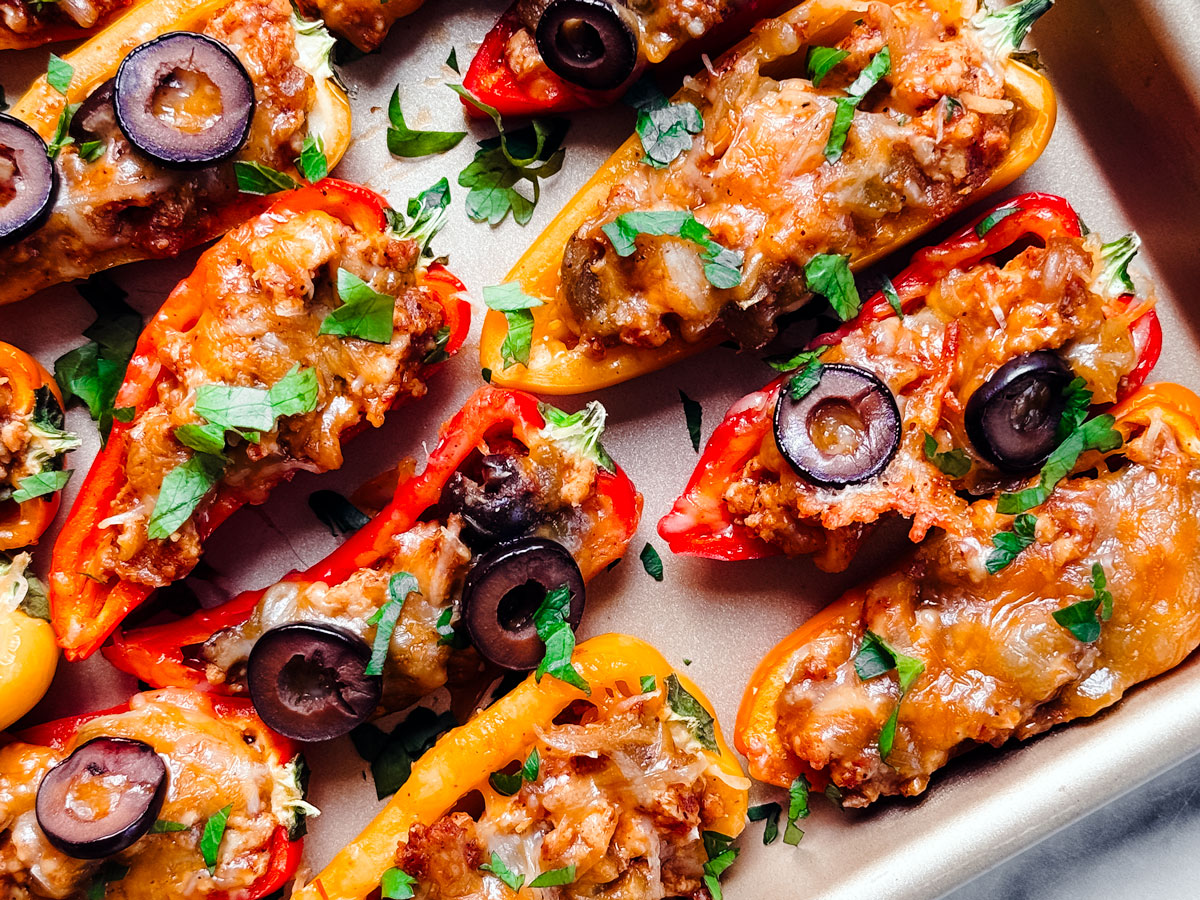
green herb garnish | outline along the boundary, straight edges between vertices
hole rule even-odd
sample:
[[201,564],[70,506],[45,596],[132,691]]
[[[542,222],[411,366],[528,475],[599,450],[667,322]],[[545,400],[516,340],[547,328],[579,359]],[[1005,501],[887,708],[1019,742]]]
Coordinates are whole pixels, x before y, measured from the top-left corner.
[[663,581],[663,566],[661,558],[655,548],[648,541],[644,546],[640,554],[640,559],[646,572],[655,580],[660,582]]
[[640,235],[671,236],[692,242],[699,248],[706,278],[717,289],[730,289],[741,284],[743,257],[741,252],[728,249],[711,239],[711,231],[696,219],[692,211],[660,210],[656,211],[634,211],[618,215],[614,221],[603,226],[601,230],[608,237],[619,257],[628,257],[636,251],[635,239]]
[[800,775],[789,785],[789,805],[784,834],[784,843],[793,846],[797,846],[805,833],[797,826],[798,819],[806,818],[810,812],[808,802],[810,785],[805,775]]
[[709,893],[712,900],[724,900],[719,878],[736,860],[739,850],[731,846],[733,838],[714,831],[705,831],[702,836],[708,860],[703,867],[703,882]]
[[898,714],[901,703],[915,681],[924,670],[924,663],[918,659],[901,653],[872,631],[867,630],[854,661],[856,671],[860,679],[865,681],[891,671],[897,671],[900,693],[895,707],[881,730],[878,745],[881,759],[886,760],[892,749],[898,721]]
[[241,193],[263,196],[298,188],[300,184],[289,175],[259,162],[240,160],[234,160],[233,166],[238,189]]
[[780,804],[775,802],[770,802],[765,804],[750,807],[746,813],[750,822],[765,821],[762,841],[764,845],[771,845],[779,836],[779,821],[782,810]]
[[166,540],[186,522],[198,506],[222,477],[226,463],[225,458],[206,453],[198,453],[190,459],[168,472],[164,478],[152,513],[147,526],[147,537],[156,540]]
[[704,706],[683,687],[676,675],[672,673],[666,677],[667,697],[667,704],[671,712],[671,717],[684,723],[692,737],[705,749],[713,752],[717,752],[714,718]]
[[19,504],[35,498],[60,492],[70,479],[74,470],[44,470],[36,474],[22,478],[18,483],[17,489],[11,494],[11,500]]
[[804,268],[806,287],[810,291],[826,298],[835,312],[841,320],[847,321],[858,315],[862,304],[849,264],[849,257],[836,254],[819,254],[808,261]]
[[544,888],[565,885],[573,883],[576,877],[576,866],[572,864],[565,867],[544,872],[533,879],[528,885],[532,888]]
[[998,10],[993,10],[986,3],[971,20],[971,25],[980,31],[979,40],[994,56],[1003,58],[1019,48],[1032,26],[1053,4],[1054,0],[1024,0]]
[[437,714],[426,707],[417,707],[387,735],[372,723],[365,723],[355,728],[349,736],[360,756],[369,763],[378,799],[382,799],[396,792],[409,778],[413,763],[432,747],[441,734],[458,724],[450,711]]
[[834,119],[824,152],[826,160],[830,163],[835,163],[841,158],[855,111],[867,94],[891,69],[891,59],[890,48],[885,45],[871,60],[847,89],[847,96],[835,99],[836,108]]
[[389,152],[396,157],[411,158],[443,153],[458,145],[466,135],[466,131],[430,131],[414,130],[408,127],[403,116],[400,99],[399,87],[397,86],[390,99],[388,110],[390,125],[387,130],[386,139]]
[[1101,623],[1111,618],[1113,609],[1113,599],[1111,593],[1106,589],[1107,579],[1100,563],[1095,563],[1092,568],[1092,583],[1093,595],[1092,599],[1079,601],[1052,613],[1054,620],[1061,626],[1067,629],[1079,641],[1085,643],[1094,643],[1101,635]]
[[899,318],[904,319],[904,314],[902,304],[897,291],[890,277],[884,275],[884,278],[881,290],[885,298],[893,310]]
[[215,874],[220,846],[232,808],[232,803],[212,815],[206,822],[200,842],[200,849],[205,863],[210,875]]
[[416,879],[398,867],[391,867],[384,872],[381,878],[380,887],[382,900],[411,900],[415,894],[413,886],[418,883]]
[[641,162],[655,168],[663,168],[693,146],[693,136],[703,131],[703,118],[696,105],[686,101],[672,104],[647,75],[626,93],[624,101],[638,110],[636,129],[644,151]]
[[512,282],[499,285],[484,287],[483,292],[484,304],[489,308],[503,313],[509,329],[500,349],[505,370],[516,364],[528,365],[531,348],[533,327],[533,315],[530,309],[544,305],[542,300],[524,293],[519,283]]
[[655,691],[657,690],[657,683],[655,675],[646,675],[641,677],[639,683],[640,690],[643,694]]
[[616,472],[615,464],[603,446],[600,439],[604,432],[607,413],[600,401],[590,401],[583,409],[569,414],[549,404],[539,402],[539,409],[545,421],[542,432],[545,437],[572,453],[589,460],[608,472]]
[[849,56],[849,51],[830,47],[813,46],[808,49],[807,66],[808,76],[813,86],[818,87],[826,75],[837,65]]
[[1129,265],[1140,250],[1141,240],[1137,234],[1131,232],[1113,241],[1102,245],[1100,251],[1103,267],[1092,288],[1101,296],[1110,300],[1126,294],[1135,293],[1135,286],[1128,272]]
[[375,343],[386,344],[392,340],[394,332],[395,298],[376,291],[358,276],[340,267],[337,276],[338,295],[343,304],[326,315],[321,324],[319,333],[344,337],[355,337]]
[[347,536],[357,531],[369,522],[370,518],[344,496],[336,491],[324,489],[311,493],[307,502],[314,515],[329,529],[332,536]]
[[328,176],[328,165],[323,138],[319,135],[310,134],[305,137],[299,158],[295,161],[297,168],[308,182],[315,183]]
[[1012,530],[998,533],[992,537],[993,550],[986,562],[986,567],[989,574],[995,574],[1010,565],[1019,553],[1034,543],[1036,539],[1036,517],[1029,513],[1023,513],[1015,517]]
[[970,471],[972,464],[970,457],[963,448],[954,448],[948,451],[939,451],[937,439],[926,431],[923,446],[925,458],[932,463],[935,467],[948,476],[955,479],[962,478]]
[[974,230],[977,236],[982,238],[993,228],[1000,222],[1010,216],[1022,211],[1022,208],[1018,206],[1011,206],[994,210],[977,223]]
[[420,593],[419,584],[414,576],[404,571],[391,575],[387,586],[388,600],[367,619],[367,624],[376,626],[376,631],[372,645],[371,657],[364,670],[364,674],[371,676],[382,675],[393,633],[396,627],[407,597],[412,593]]
[[567,619],[571,602],[571,593],[568,585],[564,584],[547,593],[534,614],[533,619],[539,637],[545,645],[545,655],[535,671],[535,680],[539,682],[544,675],[548,675],[577,688],[590,696],[591,692],[590,686],[573,663],[572,657],[575,646],[575,635]]
[[447,209],[451,199],[448,179],[443,178],[407,202],[407,218],[397,211],[390,208],[386,210],[390,226],[399,237],[417,241],[420,246],[422,256],[431,257],[430,242],[444,226],[448,217]]
[[104,141],[101,140],[85,141],[79,145],[78,152],[79,156],[87,162],[92,163],[96,161],[103,155],[106,145]]
[[456,52],[456,48],[452,47],[446,60],[445,65],[452,69],[456,73],[461,74],[460,71]]
[[1105,414],[1091,419],[1075,429],[1055,449],[1042,467],[1038,485],[1013,493],[1002,493],[997,500],[997,511],[1002,514],[1017,514],[1034,508],[1046,502],[1059,482],[1071,472],[1082,453],[1091,450],[1108,452],[1122,446],[1123,440],[1120,433],[1113,428],[1115,421],[1113,415]]
[[54,53],[50,53],[48,63],[46,79],[48,84],[59,93],[66,96],[74,74],[74,67]]
[[480,870],[492,873],[514,892],[519,892],[525,881],[525,876],[514,872],[506,865],[497,853],[492,851],[489,863],[480,864]]

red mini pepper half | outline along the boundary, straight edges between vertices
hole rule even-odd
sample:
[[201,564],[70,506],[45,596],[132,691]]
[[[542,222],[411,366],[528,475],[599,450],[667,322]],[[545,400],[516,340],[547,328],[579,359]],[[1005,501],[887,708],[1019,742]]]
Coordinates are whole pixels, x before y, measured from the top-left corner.
[[[140,336],[115,402],[115,408],[134,408],[131,422],[115,421],[105,447],[95,459],[54,548],[50,579],[52,623],[68,659],[88,658],[98,648],[121,620],[153,592],[148,586],[120,580],[104,583],[86,574],[99,546],[98,523],[104,520],[125,479],[124,464],[139,412],[156,402],[161,370],[158,351],[167,336],[191,328],[207,307],[210,280],[219,277],[210,263],[210,252],[201,257],[194,272],[175,289]],[[283,196],[248,225],[255,236],[268,234],[277,224],[314,209],[329,213],[362,232],[387,230],[386,199],[363,186],[329,178]],[[445,353],[450,356],[462,346],[470,326],[470,304],[462,295],[466,287],[439,264],[433,265],[422,275],[422,286],[439,301],[449,332]],[[207,538],[220,524],[247,501],[235,490],[222,484],[214,500],[196,519],[201,541]],[[83,632],[77,639],[65,640],[68,622]],[[442,363],[428,364],[423,374],[433,373]],[[345,437],[366,425],[362,422]]]
[[[199,693],[180,694],[176,692],[171,700],[230,724],[259,745],[274,763],[285,764],[295,759],[300,751],[291,740],[268,729],[259,718],[248,700]],[[254,882],[236,893],[237,900],[260,900],[285,886],[293,877],[301,861],[304,838],[299,835],[292,839],[286,826],[280,825],[272,832],[270,855],[266,869]],[[13,737],[22,742],[61,750],[67,747],[83,725],[97,718],[126,712],[132,709],[132,698],[123,704],[44,723],[16,733]],[[209,894],[209,900],[235,900],[228,891]]]
[[[546,426],[536,398],[528,394],[485,386],[476,391],[453,418],[443,425],[437,446],[433,449],[423,472],[400,481],[389,504],[337,549],[312,567],[284,575],[283,581],[322,582],[331,586],[345,581],[358,570],[371,567],[387,556],[394,536],[413,527],[427,510],[439,503],[447,482],[482,442],[507,435],[528,446],[534,433]],[[185,661],[181,647],[205,641],[219,630],[245,621],[253,612],[265,590],[246,591],[220,607],[191,615],[178,621],[125,633],[118,631],[103,653],[115,666],[155,686],[208,685],[203,671]],[[592,535],[590,545],[625,547],[636,531],[641,513],[641,497],[624,471],[616,466],[612,472],[597,470],[597,493],[607,500],[612,513],[599,523],[600,532]],[[599,554],[580,570],[587,581],[620,555]]]
[[[659,523],[658,530],[673,552],[721,560],[755,559],[780,554],[780,550],[732,519],[724,501],[725,493],[759,449],[770,429],[780,387],[790,375],[784,375],[734,404],[713,433],[682,495]],[[1029,193],[1006,201],[939,245],[919,250],[893,283],[903,310],[907,313],[919,307],[933,286],[955,269],[967,269],[1028,239],[1047,241],[1054,236],[1081,237],[1080,217],[1064,198],[1042,193]],[[1137,363],[1121,384],[1122,399],[1142,385],[1161,354],[1161,325],[1152,307],[1132,323],[1131,332]],[[811,347],[834,345],[867,321],[896,315],[882,291],[869,298],[856,318],[813,340]],[[981,237],[976,231],[977,225],[998,211],[1017,210],[998,219]],[[1120,300],[1128,305],[1137,301],[1127,294]]]

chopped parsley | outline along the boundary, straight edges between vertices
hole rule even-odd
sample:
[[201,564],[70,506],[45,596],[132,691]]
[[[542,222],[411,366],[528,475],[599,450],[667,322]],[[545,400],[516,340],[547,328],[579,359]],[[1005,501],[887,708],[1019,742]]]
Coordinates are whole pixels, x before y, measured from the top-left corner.
[[80,157],[89,163],[95,162],[103,155],[106,145],[104,141],[100,140],[94,140],[81,143],[78,148],[78,153]]
[[806,777],[802,773],[789,785],[789,804],[783,839],[785,844],[797,846],[805,833],[797,826],[798,819],[806,818],[810,812],[808,802],[810,785]]
[[222,384],[203,384],[197,387],[193,411],[211,424],[238,433],[271,431],[278,418],[310,412],[316,408],[319,394],[319,385],[315,369],[301,368],[297,362],[272,388],[264,389]]
[[154,834],[179,832],[187,830],[190,827],[182,823],[169,820],[157,819],[148,833]]
[[646,675],[641,677],[639,683],[640,690],[642,694],[653,692],[657,690],[657,681],[655,675]]
[[47,144],[47,156],[52,159],[56,158],[63,148],[75,142],[69,134],[69,129],[71,122],[81,105],[80,103],[67,103],[62,110],[57,121],[55,129],[51,139]]
[[1083,424],[1087,417],[1092,401],[1092,392],[1086,388],[1087,381],[1081,377],[1075,377],[1065,388],[1063,392],[1064,406],[1062,414],[1056,429],[1056,440],[1060,443]]
[[301,184],[289,175],[259,162],[234,159],[233,166],[238,189],[242,193],[263,196],[298,188]]
[[1000,222],[1012,215],[1022,211],[1021,206],[1012,206],[994,210],[987,215],[977,223],[974,230],[978,237],[982,238]]
[[885,275],[881,289],[883,295],[897,316],[903,320],[904,314],[902,304],[897,291],[890,277]]
[[409,778],[413,763],[432,747],[441,734],[458,724],[450,711],[436,714],[429,708],[418,706],[387,735],[371,722],[359,725],[349,735],[358,754],[369,763],[378,799],[382,799],[396,792]]
[[856,672],[861,680],[866,681],[893,670],[897,672],[900,694],[895,707],[883,726],[878,741],[880,757],[885,763],[892,750],[897,726],[899,709],[903,699],[924,669],[924,663],[918,659],[901,653],[872,631],[867,630],[854,661]]
[[462,649],[469,645],[468,636],[453,625],[454,607],[449,605],[440,613],[435,625],[435,630],[438,635],[438,645],[448,645],[454,649]]
[[415,895],[414,886],[418,881],[399,867],[391,867],[383,873],[380,883],[380,892],[381,900],[411,900]]
[[493,850],[489,863],[480,864],[480,870],[492,873],[514,892],[519,892],[525,881],[525,876],[514,872],[508,868],[499,855]]
[[948,451],[939,451],[937,439],[931,433],[925,432],[923,449],[925,458],[932,463],[935,467],[948,476],[955,479],[964,477],[970,470],[972,465],[970,457],[964,449],[958,447]]
[[540,769],[540,755],[535,747],[517,772],[510,774],[500,771],[492,773],[489,777],[489,782],[494,789],[503,796],[512,796],[518,792],[523,782],[533,782],[537,780]]
[[540,874],[528,883],[530,888],[545,888],[565,885],[573,883],[576,877],[576,866],[572,864],[565,867],[547,871]]
[[619,257],[628,257],[636,251],[635,237],[642,235],[679,237],[696,245],[704,262],[704,274],[709,283],[719,289],[730,289],[741,284],[743,257],[741,252],[728,249],[711,239],[711,231],[696,219],[690,210],[660,210],[656,211],[634,211],[618,215],[614,221],[605,225],[601,229],[609,239]]
[[780,372],[791,372],[806,367],[809,363],[818,359],[828,348],[826,345],[809,350],[802,350],[789,355],[782,355],[774,357],[769,357],[764,360],[770,367]]
[[1053,613],[1053,618],[1059,625],[1067,629],[1079,642],[1092,643],[1099,639],[1101,632],[1101,623],[1111,619],[1113,608],[1113,597],[1106,587],[1107,579],[1100,563],[1095,563],[1092,568],[1092,583],[1093,595],[1092,599],[1079,601]]
[[849,263],[849,257],[836,254],[818,254],[808,261],[804,268],[806,286],[809,291],[826,298],[835,312],[842,321],[847,321],[858,315],[862,304]]
[[457,58],[456,48],[452,47],[446,60],[445,65],[451,69],[457,74],[461,74]]
[[715,732],[715,720],[703,704],[684,688],[676,675],[672,673],[666,677],[667,704],[671,712],[671,718],[684,723],[689,733],[705,749],[715,753],[718,749]]
[[447,209],[451,199],[448,179],[443,177],[436,183],[408,201],[406,209],[407,216],[389,207],[386,211],[390,227],[398,236],[419,242],[421,256],[432,257],[430,242],[444,226],[448,217]]
[[813,46],[809,48],[807,59],[807,70],[809,79],[814,87],[818,87],[827,74],[836,66],[849,56],[849,51],[830,47],[818,46]]
[[750,807],[747,812],[747,818],[752,822],[765,821],[762,842],[764,846],[772,844],[779,836],[779,821],[782,810],[780,804],[775,801]]
[[1128,272],[1128,267],[1141,248],[1141,239],[1137,234],[1131,232],[1113,241],[1102,245],[1100,251],[1103,266],[1101,272],[1093,286],[1094,290],[1103,297],[1110,300],[1123,295],[1135,293],[1135,286]]
[[993,550],[986,560],[986,567],[989,574],[995,574],[1010,565],[1019,553],[1034,543],[1036,539],[1036,517],[1029,513],[1023,513],[1015,517],[1011,530],[998,533],[992,537]]
[[836,110],[832,127],[824,151],[825,158],[830,163],[836,163],[843,154],[846,141],[855,111],[867,94],[891,69],[891,57],[890,48],[885,45],[871,60],[847,89],[847,96],[835,99]]
[[699,452],[702,420],[702,408],[700,404],[689,396],[680,388],[678,392],[683,407],[687,429],[691,443],[695,452]]
[[793,401],[799,401],[809,394],[820,382],[823,372],[823,367],[817,358],[812,358],[805,364],[804,368],[791,377],[785,384],[785,389]]
[[355,337],[375,343],[386,344],[392,340],[394,332],[395,298],[376,291],[358,276],[339,266],[337,277],[337,288],[342,304],[326,315],[321,324],[319,333],[344,337]]
[[11,500],[19,504],[32,499],[61,491],[69,481],[73,470],[44,470],[33,475],[22,478],[18,483],[17,489],[11,494]]
[[371,657],[364,670],[364,674],[371,676],[378,676],[382,675],[392,637],[407,597],[412,593],[420,593],[419,585],[415,577],[406,571],[391,575],[387,588],[388,600],[367,619],[367,624],[376,626],[376,632],[373,640]]
[[215,874],[219,853],[220,846],[232,808],[232,803],[213,814],[207,821],[204,827],[200,842],[201,853],[210,875]]
[[703,883],[707,889],[712,900],[724,900],[719,879],[736,859],[740,849],[731,846],[733,838],[714,831],[705,831],[702,836],[708,860],[703,866]]
[[458,145],[466,135],[466,131],[424,131],[411,129],[406,124],[401,106],[399,88],[397,85],[390,99],[388,110],[389,125],[386,135],[387,146],[390,153],[396,157],[411,158],[443,153]]
[[1123,442],[1121,434],[1113,428],[1115,420],[1112,415],[1104,414],[1095,417],[1076,428],[1060,443],[1043,465],[1037,485],[1014,493],[1002,493],[997,500],[997,511],[1003,514],[1017,514],[1034,508],[1046,502],[1058,483],[1071,472],[1082,453],[1091,450],[1108,452],[1121,446]]
[[309,183],[315,183],[328,176],[328,165],[323,138],[319,135],[310,134],[306,136],[302,146],[301,153],[295,162],[298,170]]
[[46,80],[51,87],[60,94],[66,96],[74,74],[74,67],[54,53],[50,53],[47,70]]
[[575,454],[591,461],[606,471],[615,472],[615,464],[599,440],[604,432],[607,413],[600,401],[589,401],[582,410],[569,414],[547,403],[539,403],[539,410],[545,422],[541,430],[546,438]]
[[[555,174],[561,169],[566,154],[562,144],[568,125],[565,120],[534,118],[530,125],[511,133],[505,131],[500,114],[496,109],[477,99],[461,85],[448,85],[462,98],[492,118],[499,132],[498,136],[481,142],[473,160],[458,176],[458,184],[469,189],[466,201],[467,214],[474,220],[497,225],[510,213],[520,226],[529,223],[540,195],[540,180]],[[520,193],[515,187],[525,180],[532,186],[532,198]]]
[[663,168],[693,146],[693,136],[703,131],[704,121],[699,109],[690,102],[671,103],[654,84],[647,74],[627,92],[624,101],[638,110],[636,129],[644,151],[641,162],[655,168]]
[[164,478],[152,513],[147,526],[147,537],[156,540],[166,540],[184,524],[224,474],[226,460],[222,457],[207,453],[198,453],[190,459],[168,472]]
[[948,124],[953,121],[957,112],[963,108],[963,104],[956,98],[949,96],[944,96],[945,106],[945,110],[943,114],[943,121]]
[[524,293],[520,284],[511,282],[483,288],[484,304],[490,309],[503,313],[507,321],[508,331],[501,347],[503,366],[507,369],[516,364],[527,366],[530,356],[534,318],[530,310],[543,305],[543,300]]
[[535,671],[535,680],[539,683],[544,675],[548,675],[579,689],[590,696],[591,692],[590,686],[573,663],[572,657],[575,646],[575,635],[567,619],[571,601],[571,594],[568,586],[564,584],[547,593],[534,614],[533,618],[537,633],[545,645],[545,655]]
[[656,550],[651,543],[646,542],[640,554],[640,559],[646,572],[655,580],[660,582],[663,581],[663,566],[661,558]]
[[1033,24],[1052,7],[1054,0],[1024,0],[994,11],[986,2],[971,20],[971,25],[980,31],[979,40],[995,56],[1003,58],[1020,47]]

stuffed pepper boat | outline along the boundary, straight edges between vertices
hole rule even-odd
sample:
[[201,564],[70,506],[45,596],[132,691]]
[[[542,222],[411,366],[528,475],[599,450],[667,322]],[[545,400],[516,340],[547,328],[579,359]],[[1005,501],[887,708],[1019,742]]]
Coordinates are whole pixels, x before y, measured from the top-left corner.
[[27,571],[33,558],[25,551],[10,558],[0,555],[0,635],[4,635],[0,647],[0,730],[6,729],[32,709],[41,699],[49,688],[57,666],[59,652],[49,620],[49,612],[44,586]]
[[1140,245],[1133,234],[1104,245],[1095,235],[1082,236],[1078,216],[1062,198],[1030,193],[1008,201],[942,244],[917,253],[912,264],[869,301],[860,316],[779,366],[798,369],[736,403],[713,434],[684,493],[658,526],[673,552],[730,560],[785,554],[813,556],[817,566],[829,571],[845,570],[875,521],[896,513],[911,520],[910,538],[919,542],[933,526],[961,536],[969,526],[969,497],[994,494],[1036,470],[1093,404],[1110,404],[1140,386],[1158,358],[1162,335],[1150,300],[1136,299],[1127,267]]
[[847,805],[863,806],[884,795],[916,795],[948,758],[975,745],[1027,738],[1113,705],[1132,687],[1175,667],[1200,643],[1200,398],[1175,384],[1147,386],[1086,426],[1102,439],[1075,459],[1068,453],[1034,486],[972,504],[970,534],[933,536],[896,570],[843,597],[779,644],[758,667],[744,696],[735,738],[756,778],[784,786],[799,776],[837,784]]
[[0,551],[15,550],[36,544],[58,511],[60,493],[71,473],[64,470],[63,460],[66,453],[79,447],[79,440],[65,429],[62,395],[53,378],[35,359],[12,345],[0,341]]
[[316,811],[304,800],[306,769],[290,742],[265,728],[247,702],[174,689],[135,695],[125,706],[36,726],[0,748],[0,886],[7,897],[70,900],[89,898],[198,898],[261,900],[287,884],[299,864],[306,816]]
[[368,425],[379,426],[389,407],[426,392],[426,379],[462,342],[469,326],[469,304],[458,295],[462,285],[437,265],[425,269],[421,257],[428,237],[406,238],[388,223],[398,217],[377,194],[356,185],[330,179],[283,196],[265,214],[237,228],[205,253],[192,274],[175,289],[139,339],[116,400],[113,431],[92,466],[55,545],[50,580],[52,615],[59,642],[71,659],[89,656],[127,613],[156,589],[184,577],[197,564],[205,538],[240,505],[263,502],[273,487],[301,470],[322,473],[342,466],[343,442]]
[[[249,693],[261,715],[276,730],[302,740],[338,737],[376,713],[400,710],[446,683],[457,672],[475,678],[477,654],[501,668],[526,672],[541,662],[543,645],[532,615],[549,593],[566,583],[572,596],[563,618],[577,627],[584,608],[586,582],[622,556],[638,524],[642,498],[598,443],[605,413],[598,403],[570,416],[525,395],[484,386],[446,426],[422,473],[401,480],[389,505],[324,560],[265,589],[245,593],[221,607],[174,622],[122,634],[104,652],[115,665],[154,685],[192,685],[228,693]],[[311,690],[325,672],[337,672],[338,690],[322,693]]]
[[18,300],[46,287],[133,260],[168,257],[216,236],[266,207],[264,196],[302,170],[318,179],[341,158],[349,142],[351,110],[327,63],[332,40],[318,23],[299,20],[286,0],[149,0],[62,60],[52,56],[48,72],[0,120],[0,152],[13,161],[0,178],[0,304]]
[[[850,274],[918,236],[968,203],[1009,183],[1038,157],[1052,132],[1055,100],[1046,79],[1008,57],[1047,0],[1030,0],[995,15],[970,16],[971,0],[898,0],[894,3],[811,0],[780,18],[760,24],[753,35],[688,84],[673,102],[695,136],[663,133],[651,122],[618,150],[518,262],[507,278],[527,295],[520,311],[511,300],[487,315],[481,339],[481,359],[497,383],[549,393],[582,393],[654,370],[730,337],[744,348],[759,348],[775,335],[778,316],[822,294],[844,320],[855,316],[859,305]],[[517,316],[532,317],[532,331],[508,327]]]
[[606,634],[577,646],[571,665],[579,687],[548,675],[537,681],[534,675],[467,724],[448,733],[413,766],[411,776],[379,815],[296,898],[300,900],[362,900],[383,887],[384,896],[484,898],[548,896],[537,889],[551,887],[555,897],[700,898],[719,894],[716,879],[737,853],[727,846],[744,828],[749,783],[722,737],[706,699],[686,677],[675,673],[652,647],[633,637]]
[[[472,95],[506,115],[532,115],[612,104],[648,64],[658,64],[686,46],[693,62],[712,47],[714,34],[742,36],[755,21],[788,8],[783,0],[708,0],[692,3],[623,3],[606,0],[519,0],[504,13],[484,39],[462,82]],[[718,50],[734,42],[728,36]],[[479,114],[476,108],[468,104],[468,112]]]

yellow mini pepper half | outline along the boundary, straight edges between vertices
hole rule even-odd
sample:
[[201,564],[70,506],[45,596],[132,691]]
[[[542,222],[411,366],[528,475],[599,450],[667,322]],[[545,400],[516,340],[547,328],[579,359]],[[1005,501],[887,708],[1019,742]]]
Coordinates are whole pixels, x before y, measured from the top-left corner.
[[[471,791],[487,789],[489,775],[527,757],[540,729],[550,728],[555,718],[575,700],[587,699],[583,691],[552,677],[544,677],[539,684],[532,676],[466,724],[445,734],[413,767],[409,779],[363,832],[340,852],[310,884],[292,896],[297,900],[361,900],[376,890],[385,871],[393,866],[397,845],[414,825],[433,825]],[[636,693],[640,678],[653,674],[661,685],[672,673],[686,690],[711,713],[711,704],[687,677],[674,671],[658,651],[642,640],[617,633],[596,637],[577,646],[572,661],[595,695],[597,691],[617,686],[626,693]],[[701,750],[719,770],[714,786],[724,802],[724,815],[713,824],[713,829],[733,838],[743,831],[748,802],[747,781],[739,763],[714,723],[717,752]]]
[[[59,652],[52,629],[47,619],[34,614],[33,605],[26,601],[29,584],[23,573],[30,560],[29,554],[20,554],[11,562],[0,558],[0,730],[6,729],[32,709],[48,690],[57,666]],[[43,602],[44,613],[48,616],[48,607]]]

